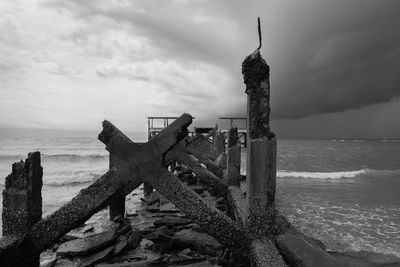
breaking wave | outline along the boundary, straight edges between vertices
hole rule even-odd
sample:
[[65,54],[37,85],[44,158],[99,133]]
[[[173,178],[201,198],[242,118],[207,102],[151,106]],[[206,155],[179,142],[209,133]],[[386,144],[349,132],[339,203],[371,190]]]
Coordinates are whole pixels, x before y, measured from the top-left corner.
[[367,169],[353,170],[355,171],[332,172],[304,172],[290,171],[286,171],[282,170],[277,172],[277,177],[284,178],[291,177],[298,178],[321,179],[331,179],[352,178],[367,174],[373,174],[374,176],[383,175],[387,176],[388,175],[400,175],[400,169],[392,170],[379,170],[371,169],[365,168]]

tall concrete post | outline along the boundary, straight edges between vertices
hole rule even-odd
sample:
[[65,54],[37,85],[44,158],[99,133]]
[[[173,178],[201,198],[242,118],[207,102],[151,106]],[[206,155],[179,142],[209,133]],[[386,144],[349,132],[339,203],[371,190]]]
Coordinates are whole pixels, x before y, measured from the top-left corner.
[[[4,237],[19,238],[23,236],[32,226],[42,218],[42,199],[41,192],[43,183],[42,178],[43,174],[43,170],[41,166],[41,159],[40,152],[28,153],[28,158],[24,161],[17,162],[12,165],[12,173],[5,178],[5,188],[3,191],[3,205],[2,220],[3,224],[2,233]],[[39,257],[36,257],[24,266],[39,266]]]
[[246,87],[247,99],[247,135],[248,139],[247,154],[247,198],[249,206],[249,216],[248,221],[250,229],[257,234],[271,234],[270,227],[273,225],[275,204],[276,172],[276,141],[275,136],[270,130],[270,96],[269,67],[265,60],[261,56],[258,48],[253,53],[246,57],[242,65],[242,73]]

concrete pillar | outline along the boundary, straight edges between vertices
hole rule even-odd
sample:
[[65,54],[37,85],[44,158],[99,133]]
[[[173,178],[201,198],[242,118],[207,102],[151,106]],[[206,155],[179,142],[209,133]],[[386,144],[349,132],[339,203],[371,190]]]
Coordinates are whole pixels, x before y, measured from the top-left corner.
[[[112,197],[111,197],[109,205],[110,221],[114,220],[114,218],[121,215],[123,218],[125,215],[125,194],[121,192],[121,194],[117,194]],[[113,157],[110,153],[110,169],[115,167],[115,164],[113,160]]]
[[227,160],[227,173],[228,181],[227,181],[229,185],[239,185],[240,183],[240,175],[241,153],[241,147],[238,136],[238,131],[237,127],[234,127],[228,130],[228,137]]
[[276,141],[275,136],[270,130],[270,97],[269,66],[261,56],[257,48],[251,55],[247,56],[242,65],[242,71],[247,95],[247,165],[247,199],[249,206],[249,228],[256,234],[260,234],[271,235],[270,227],[273,223],[274,217],[276,177]]
[[[43,170],[41,166],[41,159],[40,152],[28,153],[28,158],[24,161],[17,162],[12,165],[12,173],[6,177],[5,184],[5,188],[3,191],[3,207],[2,218],[3,226],[2,231],[3,237],[21,237],[37,222],[42,219],[42,199],[41,192],[43,183],[42,178],[43,174]],[[24,266],[39,266],[39,257],[36,257]]]
[[214,135],[214,148],[216,151],[218,155],[219,155],[224,152],[225,152],[225,141],[226,137],[225,133],[219,132],[221,131],[216,131]]
[[[109,211],[110,221],[111,221],[116,217],[121,215],[123,218],[125,215],[125,196],[122,192],[121,194],[117,194],[113,196],[110,200],[109,205]],[[115,165],[113,161],[113,157],[112,154],[110,154],[109,159],[109,167],[110,169],[115,167]]]

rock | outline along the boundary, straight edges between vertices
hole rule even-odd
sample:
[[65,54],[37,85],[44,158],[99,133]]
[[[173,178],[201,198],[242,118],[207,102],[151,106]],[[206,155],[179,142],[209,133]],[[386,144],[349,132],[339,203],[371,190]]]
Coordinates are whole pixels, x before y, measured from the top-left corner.
[[57,251],[57,256],[75,256],[86,255],[109,244],[115,240],[117,236],[115,227],[114,229],[104,232],[85,237],[86,238],[72,240],[65,243],[61,244]]
[[276,245],[279,251],[286,262],[291,266],[302,266],[317,267],[321,266],[328,267],[332,267],[345,266],[336,259],[320,248],[312,245],[304,239],[298,236],[291,234],[283,234],[277,236],[276,241]]
[[189,220],[181,218],[171,216],[167,216],[156,220],[154,223],[154,224],[156,227],[164,225],[169,226],[177,226],[189,224],[190,222]]
[[79,267],[83,267],[90,266],[103,260],[108,256],[111,254],[114,249],[114,246],[111,246],[95,254],[94,254],[82,259],[82,262],[77,266]]
[[129,248],[132,249],[136,248],[140,243],[142,234],[140,230],[136,229],[133,229],[131,234],[129,235],[127,239],[127,243]]
[[185,229],[176,233],[173,238],[173,242],[188,246],[196,250],[201,251],[214,256],[220,256],[223,252],[223,248],[222,244],[213,237],[205,233],[200,233],[189,229]]
[[121,235],[125,233],[130,231],[132,228],[133,227],[129,224],[125,224],[127,225],[122,225],[117,231],[117,235]]
[[169,202],[167,203],[163,203],[165,204],[160,205],[159,210],[160,212],[169,213],[176,213],[180,211],[177,209],[176,209],[175,205]]
[[152,212],[158,212],[159,210],[160,204],[161,203],[157,202],[151,205],[146,207],[146,210]]
[[117,255],[121,252],[128,246],[128,242],[127,239],[121,239],[123,240],[119,240],[119,241],[116,245],[113,252],[113,255]]
[[55,256],[51,258],[41,262],[40,265],[40,267],[54,267],[56,263],[57,259]]
[[199,225],[195,223],[190,223],[190,224],[179,226],[176,228],[177,230],[190,229],[194,231],[201,232],[202,232],[202,231]]
[[161,228],[160,228],[153,232],[147,235],[146,238],[154,242],[155,247],[162,253],[166,252],[171,250],[172,243],[172,239],[173,231],[170,230],[165,227]]
[[377,267],[381,266],[390,267],[400,266],[400,259],[394,255],[383,254],[374,252],[364,251],[349,251],[347,252],[329,252],[329,254],[342,263],[349,267],[356,267],[360,266],[369,267]]

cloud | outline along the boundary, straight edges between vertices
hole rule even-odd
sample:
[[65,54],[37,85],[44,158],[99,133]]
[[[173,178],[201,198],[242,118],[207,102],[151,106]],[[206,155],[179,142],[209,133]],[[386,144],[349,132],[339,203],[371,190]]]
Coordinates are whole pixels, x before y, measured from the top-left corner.
[[400,76],[396,74],[396,67],[400,59],[400,36],[397,32],[400,24],[400,18],[395,10],[400,9],[400,3],[395,1],[376,2],[372,1],[350,1],[336,1],[332,3],[315,5],[316,14],[311,19],[307,19],[305,13],[296,19],[303,28],[300,36],[296,36],[293,47],[294,51],[285,61],[288,65],[288,73],[282,72],[277,81],[274,85],[278,87],[273,96],[276,107],[273,111],[275,118],[297,118],[322,113],[329,113],[355,109],[374,104],[387,102],[400,95]]
[[[9,0],[0,2],[0,52],[3,56],[0,75],[1,88],[0,113],[5,114],[13,113],[13,121],[28,125],[40,123],[47,127],[91,127],[104,117],[116,119],[126,127],[142,127],[141,123],[132,122],[151,115],[176,115],[188,111],[204,122],[225,115],[245,115],[246,99],[241,72],[241,61],[258,46],[256,18],[261,16],[263,37],[262,53],[271,67],[271,97],[272,115],[274,119],[300,118],[326,113],[335,113],[387,102],[400,95],[400,77],[396,71],[400,59],[399,10],[400,2],[393,0],[375,1],[371,0],[331,1],[304,0],[300,2],[295,0],[281,1],[276,0],[247,2],[236,0],[213,1],[209,0],[189,1],[180,0],[158,1],[107,1],[50,0],[42,1]],[[31,112],[26,107],[34,108],[36,104],[37,111]],[[7,116],[2,115],[1,122],[7,121]]]

